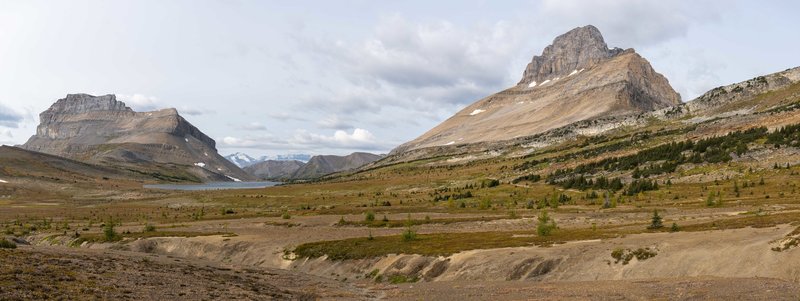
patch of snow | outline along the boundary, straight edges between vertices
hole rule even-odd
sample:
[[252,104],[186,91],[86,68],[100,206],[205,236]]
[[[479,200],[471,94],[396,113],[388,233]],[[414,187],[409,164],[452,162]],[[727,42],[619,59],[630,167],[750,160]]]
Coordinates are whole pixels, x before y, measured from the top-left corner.
[[242,182],[241,180],[230,176],[225,175],[227,176],[225,177],[227,177],[235,182]]
[[544,85],[550,82],[549,78],[548,80],[545,80],[545,81],[540,84],[543,85]]
[[222,171],[222,169],[220,168],[216,168],[217,171]]
[[204,167],[206,166],[206,164],[202,162],[197,162],[199,163],[194,163],[195,166]]
[[560,80],[560,77],[555,77],[557,78],[553,79],[553,81],[557,81]]
[[459,138],[458,141],[461,141],[465,138],[461,137],[463,138]]
[[183,139],[186,141],[184,142],[189,142],[189,139],[187,138]]
[[477,109],[475,110],[468,115],[473,116],[479,114],[483,112],[484,112],[486,111],[481,109]]
[[524,102],[522,101],[520,101],[516,104],[524,104]]
[[0,183],[9,183],[7,181],[0,179]]
[[527,86],[530,88],[532,88],[536,86],[538,84],[536,83],[538,82],[534,81],[532,82]]
[[578,73],[578,72],[577,68],[576,70],[574,70],[567,76],[571,76]]
[[443,145],[451,145],[455,144],[455,141],[451,141],[445,144]]
[[207,158],[209,156],[208,153],[204,153],[204,154]]

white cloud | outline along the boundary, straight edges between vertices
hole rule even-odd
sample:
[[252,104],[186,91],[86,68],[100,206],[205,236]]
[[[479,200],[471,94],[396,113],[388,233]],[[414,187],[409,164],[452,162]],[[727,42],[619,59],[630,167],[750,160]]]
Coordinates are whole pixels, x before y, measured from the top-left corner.
[[540,5],[540,16],[549,20],[544,25],[557,30],[564,31],[575,27],[591,24],[599,28],[607,39],[622,44],[618,47],[627,48],[631,47],[640,48],[662,43],[675,38],[685,36],[693,25],[702,23],[719,21],[723,12],[737,5],[729,1],[651,1],[629,0],[600,1],[562,0],[543,0]]
[[[331,77],[341,79],[324,87],[322,93],[304,96],[305,106],[321,110],[333,111],[346,116],[366,113],[379,114],[388,108],[400,107],[427,115],[437,111],[452,112],[463,106],[512,84],[516,79],[508,76],[512,60],[518,53],[523,36],[518,29],[505,21],[465,28],[446,21],[423,23],[413,23],[399,16],[393,16],[382,19],[370,36],[360,41],[352,42],[337,40],[302,39],[300,47],[310,50],[315,57],[314,64],[321,62],[335,67]],[[514,69],[522,70],[523,66]]]
[[258,122],[251,122],[251,123],[241,126],[240,129],[251,131],[266,131],[267,129],[268,128],[264,125]]
[[181,106],[178,110],[180,114],[184,114],[192,116],[196,116],[214,113],[214,111],[205,109],[196,108],[185,106]]
[[231,148],[245,148],[279,150],[310,150],[314,151],[327,150],[340,150],[344,149],[351,150],[380,151],[385,151],[390,149],[396,145],[380,142],[371,132],[365,129],[357,128],[350,132],[339,130],[335,131],[331,136],[327,135],[310,132],[302,129],[296,130],[294,134],[288,139],[283,139],[270,135],[254,136],[242,138],[228,136],[222,139],[222,145]]
[[153,96],[148,96],[141,94],[116,94],[117,99],[126,103],[130,107],[139,112],[146,111],[151,111],[156,110],[162,107],[158,98]]
[[320,120],[316,124],[322,128],[331,129],[348,129],[354,127],[350,123],[344,120],[337,115],[331,115],[327,117]]
[[308,121],[308,119],[298,116],[301,115],[297,113],[275,112],[271,112],[267,115],[272,119],[273,119],[281,121]]

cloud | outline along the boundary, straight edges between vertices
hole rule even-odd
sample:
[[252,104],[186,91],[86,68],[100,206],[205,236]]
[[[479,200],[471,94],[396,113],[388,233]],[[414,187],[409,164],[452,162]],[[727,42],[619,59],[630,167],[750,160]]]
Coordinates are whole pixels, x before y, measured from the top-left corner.
[[[5,127],[14,128],[18,128],[20,123],[23,121],[24,117],[22,113],[19,113],[12,109],[0,103],[0,126]],[[7,133],[10,135],[10,132]]]
[[284,112],[272,112],[268,114],[269,118],[281,121],[289,121],[293,120],[298,121],[307,121],[309,120],[303,117],[299,117],[298,114],[292,114]]
[[312,63],[332,66],[326,72],[334,73],[321,93],[306,96],[302,99],[305,106],[319,110],[332,111],[345,116],[367,113],[378,114],[393,107],[399,107],[422,113],[441,110],[452,111],[512,84],[515,80],[508,76],[512,60],[519,52],[523,34],[508,22],[500,21],[493,24],[463,28],[446,21],[438,21],[426,23],[411,23],[399,15],[381,19],[371,35],[363,40],[352,42],[337,40],[299,39],[300,46],[315,58]]
[[162,107],[160,103],[158,98],[153,96],[148,96],[141,94],[116,94],[116,96],[119,100],[124,102],[136,111],[153,111],[158,109]]
[[327,117],[322,119],[317,122],[317,125],[322,128],[329,129],[335,129],[339,130],[348,129],[354,127],[350,123],[344,120],[337,115],[331,115]]
[[327,135],[310,132],[302,129],[296,130],[294,134],[287,139],[283,139],[270,135],[266,135],[241,138],[228,136],[223,138],[221,141],[224,146],[232,148],[245,148],[279,150],[323,150],[327,149],[350,150],[383,151],[391,149],[395,145],[384,142],[379,142],[371,132],[365,129],[356,128],[351,133],[346,131],[340,130],[335,131],[331,136]]
[[621,44],[617,45],[610,45],[624,48],[635,47],[646,47],[665,42],[678,37],[686,36],[693,25],[702,23],[720,21],[723,11],[729,10],[737,4],[730,1],[653,1],[627,0],[601,1],[561,0],[543,0],[539,8],[540,19],[549,20],[542,25],[562,31],[589,24],[597,26],[606,37]]
[[254,131],[266,131],[267,129],[268,128],[264,125],[260,123],[256,122],[251,122],[251,123],[244,125],[240,127],[239,128],[243,130]]
[[184,106],[182,106],[179,110],[178,108],[179,113],[188,115],[193,116],[205,115],[206,114],[214,113],[214,111],[210,110],[195,108]]

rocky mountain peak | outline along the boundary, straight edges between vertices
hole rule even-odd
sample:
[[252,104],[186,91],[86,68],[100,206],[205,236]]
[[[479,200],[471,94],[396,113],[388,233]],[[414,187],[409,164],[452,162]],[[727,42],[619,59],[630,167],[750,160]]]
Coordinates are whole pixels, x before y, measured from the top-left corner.
[[[571,30],[559,36],[537,56],[528,65],[519,84],[476,101],[421,136],[394,149],[390,155],[398,155],[382,162],[391,162],[400,158],[423,158],[440,150],[455,149],[466,146],[489,150],[508,146],[547,133],[555,140],[565,138],[563,129],[567,129],[579,122],[601,118],[631,116],[680,104],[680,96],[670,85],[666,78],[654,70],[647,60],[631,49],[624,50],[619,48],[609,49],[598,29],[590,25]],[[600,133],[608,129],[598,129],[588,133]]]
[[87,94],[69,94],[64,98],[60,99],[49,108],[45,113],[49,112],[54,113],[81,113],[97,111],[112,111],[133,112],[133,110],[125,105],[125,103],[116,100],[116,96],[112,94],[100,96],[94,96]]
[[559,77],[563,77],[579,70],[591,67],[602,61],[627,51],[619,48],[609,49],[598,29],[591,25],[573,29],[555,38],[552,44],[546,47],[541,55],[533,57],[532,61],[528,64],[521,80],[518,84],[534,85]]

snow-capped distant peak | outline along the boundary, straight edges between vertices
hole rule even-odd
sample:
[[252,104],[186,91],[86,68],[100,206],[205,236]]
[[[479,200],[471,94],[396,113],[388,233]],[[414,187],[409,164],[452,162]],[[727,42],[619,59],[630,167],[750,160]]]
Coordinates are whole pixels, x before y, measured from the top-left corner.
[[238,152],[224,157],[226,159],[241,168],[249,166],[259,162],[255,159],[246,154]]
[[294,160],[304,162],[308,162],[312,156],[308,154],[289,154],[283,155],[261,156],[260,158],[256,159],[246,154],[238,152],[224,157],[226,159],[241,168],[247,167],[255,164],[269,160],[282,161],[287,161]]

